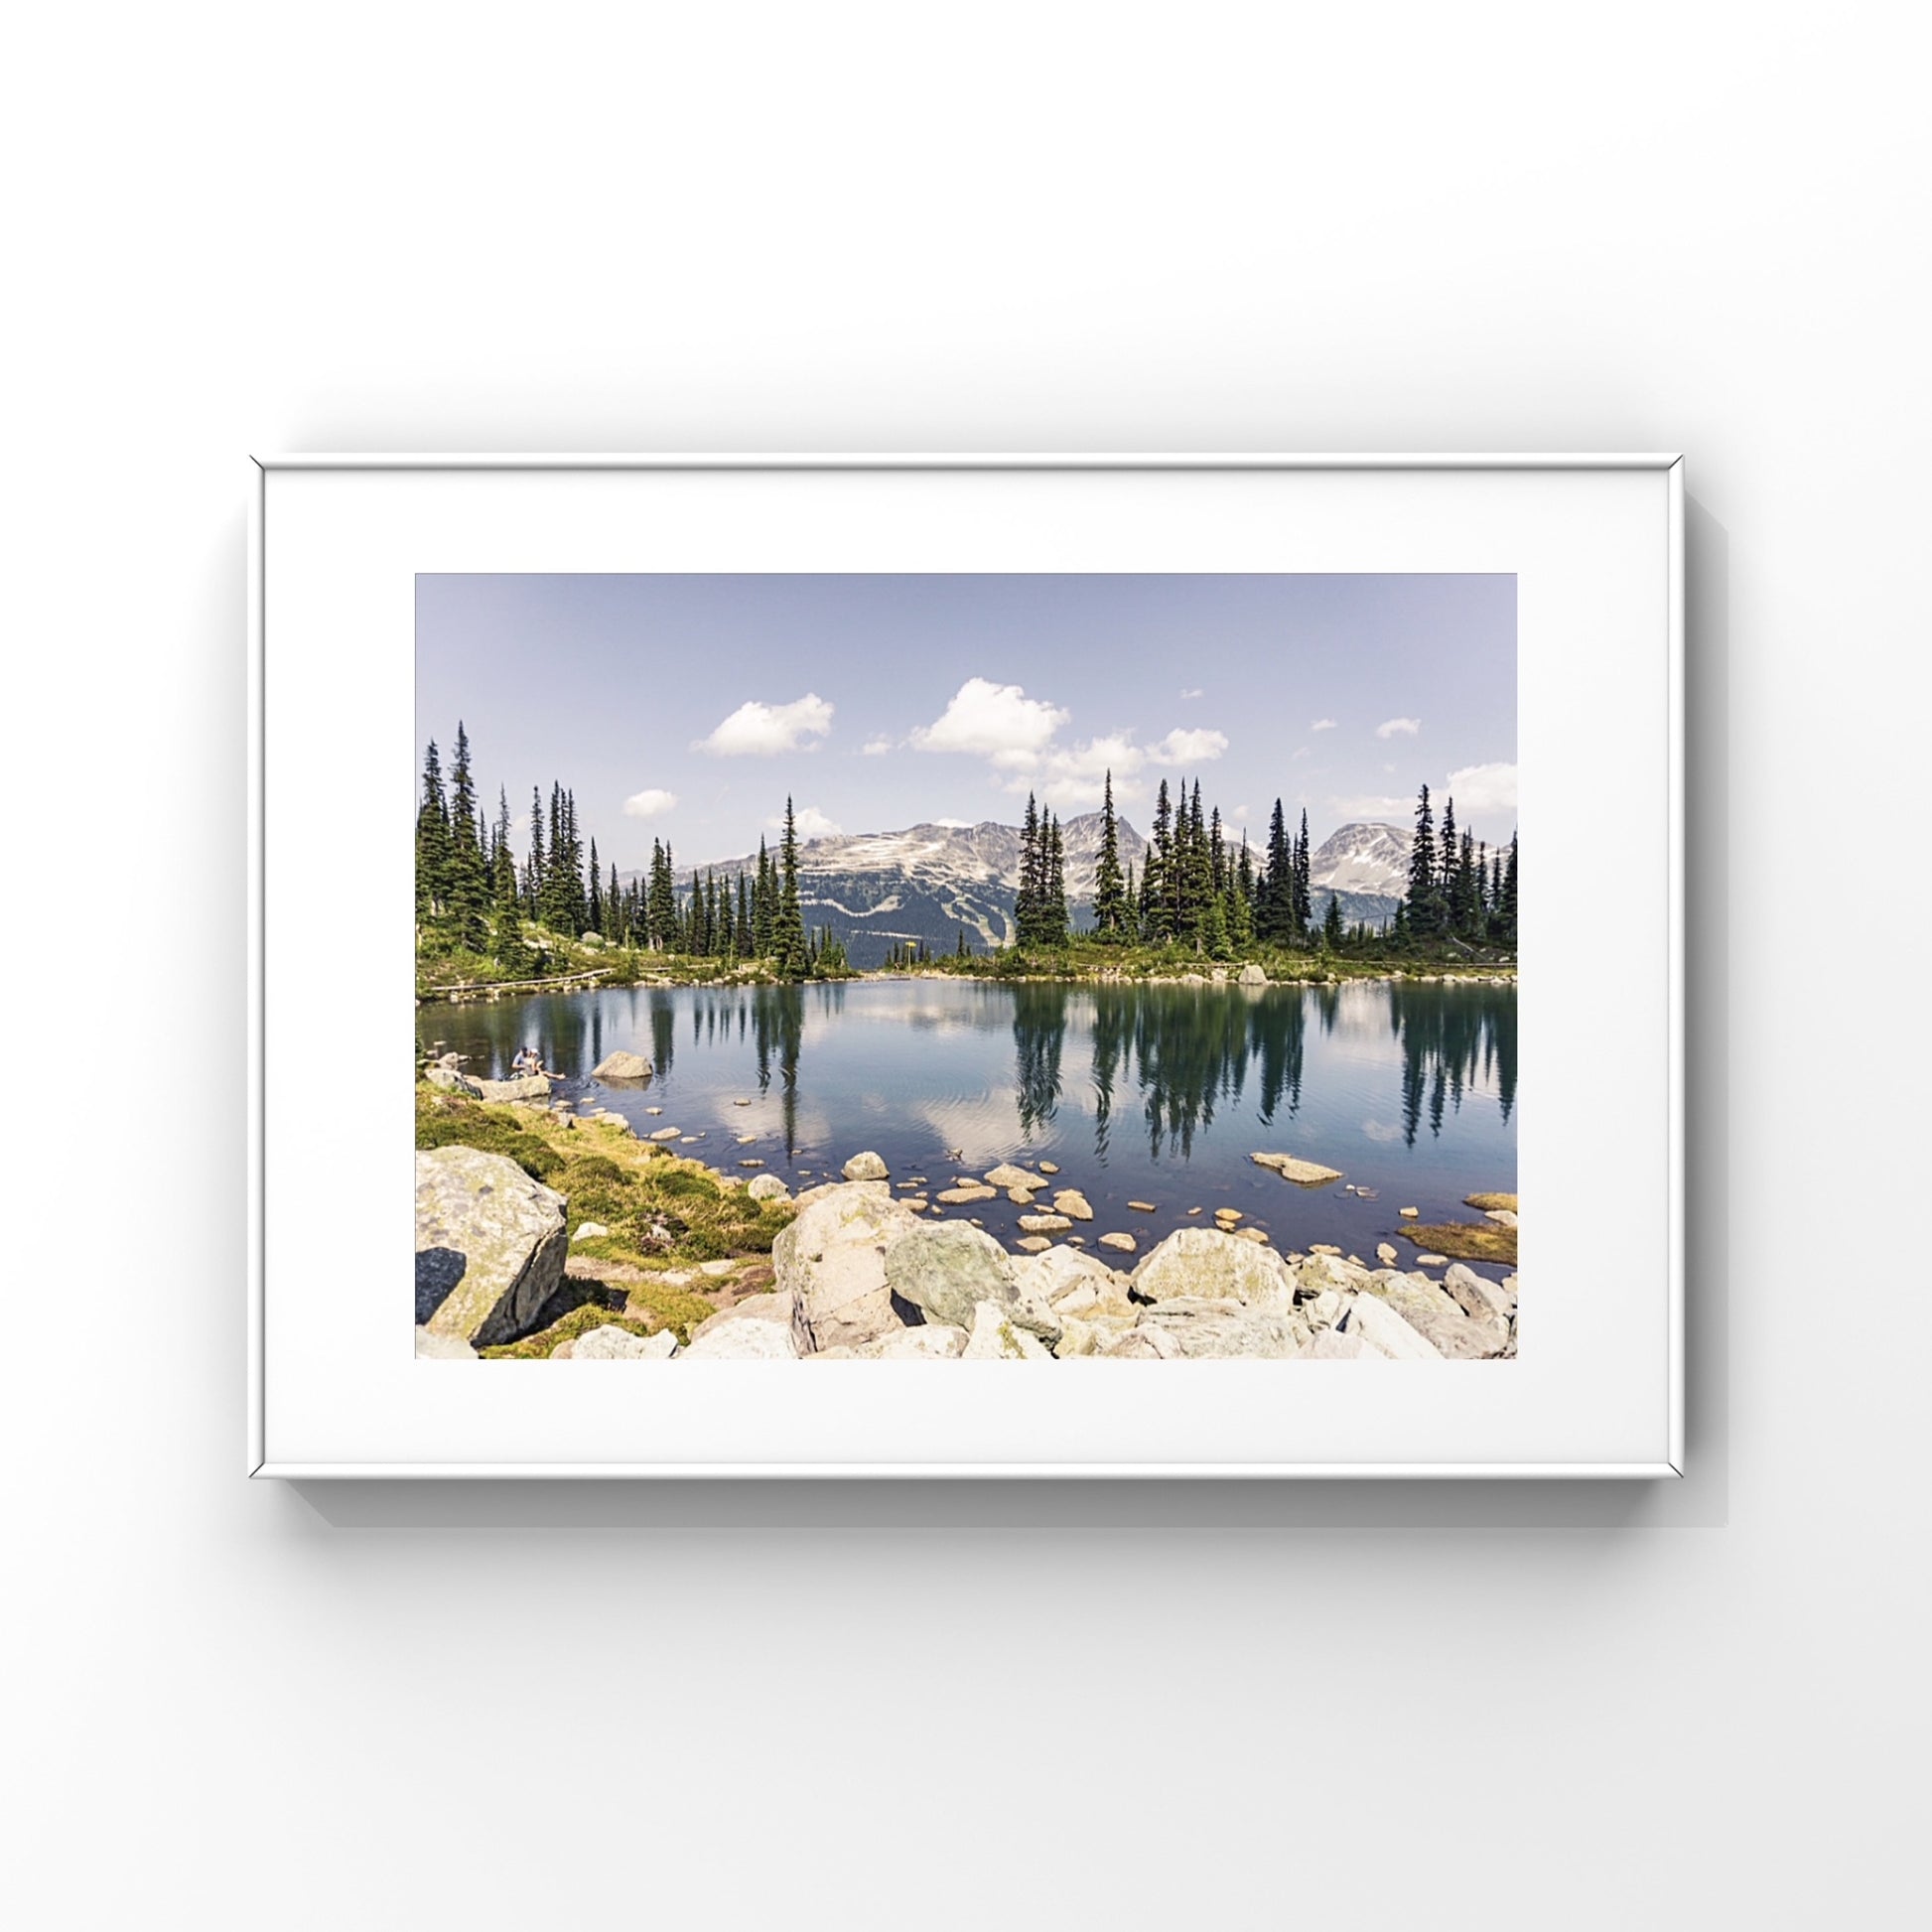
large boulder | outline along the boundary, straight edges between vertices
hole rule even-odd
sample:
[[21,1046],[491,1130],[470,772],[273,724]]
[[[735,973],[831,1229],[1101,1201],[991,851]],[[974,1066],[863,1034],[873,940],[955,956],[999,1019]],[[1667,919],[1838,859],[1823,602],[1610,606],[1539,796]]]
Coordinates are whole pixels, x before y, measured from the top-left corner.
[[468,1089],[478,1098],[491,1103],[549,1101],[551,1091],[547,1076],[539,1074],[508,1080],[476,1079],[468,1082]]
[[1335,1332],[1358,1337],[1365,1354],[1393,1360],[1442,1360],[1440,1351],[1399,1313],[1373,1295],[1362,1294],[1353,1301]]
[[1243,986],[1254,986],[1259,987],[1268,985],[1268,976],[1262,967],[1258,964],[1251,962],[1242,967],[1236,982]]
[[1091,1292],[1101,1301],[1127,1306],[1127,1279],[1081,1249],[1055,1245],[1015,1265],[1015,1284],[1024,1298],[1052,1306],[1079,1289]]
[[680,1352],[679,1359],[796,1359],[799,1353],[793,1330],[794,1299],[787,1293],[775,1292],[748,1298],[708,1318],[692,1331],[692,1339]]
[[1273,1251],[1212,1228],[1190,1226],[1167,1236],[1136,1268],[1130,1282],[1135,1296],[1144,1301],[1159,1302],[1176,1298],[1203,1301],[1230,1301],[1286,1313],[1293,1304],[1297,1281],[1286,1263]]
[[1014,1309],[984,1301],[975,1308],[971,1328],[962,1358],[968,1360],[1019,1360],[1051,1359],[1049,1351],[1042,1341],[1016,1320]]
[[1379,1272],[1366,1280],[1365,1291],[1391,1308],[1447,1359],[1478,1359],[1501,1354],[1508,1341],[1508,1323],[1496,1315],[1473,1320],[1448,1293],[1421,1276]]
[[875,1152],[867,1151],[855,1155],[845,1163],[842,1172],[846,1181],[879,1181],[889,1178],[889,1169],[883,1158]]
[[599,1360],[636,1359],[668,1359],[680,1352],[675,1333],[666,1329],[649,1336],[638,1336],[617,1324],[608,1324],[590,1330],[554,1349],[550,1359]]
[[1173,1354],[1183,1358],[1286,1358],[1300,1354],[1312,1338],[1309,1325],[1296,1314],[1284,1310],[1256,1308],[1237,1301],[1173,1298],[1143,1311],[1138,1327],[1162,1332],[1173,1343]]
[[639,1081],[649,1079],[653,1072],[652,1062],[644,1056],[627,1050],[617,1050],[606,1056],[592,1071],[592,1078],[605,1082],[621,1081]]
[[1468,1315],[1475,1319],[1497,1316],[1507,1320],[1515,1316],[1516,1299],[1513,1276],[1500,1284],[1487,1280],[1460,1262],[1449,1266],[1443,1286]]
[[1250,1156],[1254,1164],[1275,1172],[1298,1185],[1320,1186],[1342,1178],[1341,1172],[1289,1154],[1256,1152]]
[[425,1068],[424,1078],[429,1084],[443,1090],[460,1093],[470,1097],[477,1097],[478,1083],[462,1073],[453,1065],[438,1062]]
[[563,1280],[568,1248],[564,1198],[502,1156],[455,1145],[415,1154],[416,1250],[416,1320],[435,1334],[459,1339],[479,1348],[514,1340],[537,1325],[537,1315]]
[[989,1235],[961,1220],[919,1225],[894,1242],[886,1254],[886,1277],[894,1294],[922,1311],[927,1320],[970,1330],[976,1307],[984,1301],[1006,1306],[1016,1299],[1014,1264],[1000,1244]]
[[748,1196],[756,1201],[784,1200],[789,1199],[789,1191],[784,1181],[778,1176],[768,1173],[758,1173],[750,1182],[747,1189]]
[[995,1239],[964,1221],[921,1223],[892,1243],[886,1255],[887,1278],[894,1295],[921,1311],[927,1321],[970,1330],[980,1307],[991,1304],[1003,1310],[1012,1321],[1050,1344],[1059,1338],[1060,1324],[1046,1300],[1020,1292],[1018,1266]]
[[887,1280],[885,1254],[892,1243],[921,1224],[878,1182],[837,1185],[810,1201],[773,1244],[773,1260],[778,1287],[794,1296],[793,1331],[801,1354],[839,1345],[859,1346],[904,1324],[892,1308],[892,1291]]

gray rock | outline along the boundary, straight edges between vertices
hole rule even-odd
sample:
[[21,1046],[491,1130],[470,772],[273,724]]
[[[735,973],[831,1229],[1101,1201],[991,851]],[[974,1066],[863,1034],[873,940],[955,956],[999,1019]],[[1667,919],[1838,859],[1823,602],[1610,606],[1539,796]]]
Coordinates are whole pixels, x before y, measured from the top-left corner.
[[1340,1171],[1287,1154],[1271,1153],[1255,1153],[1250,1156],[1254,1164],[1277,1173],[1297,1185],[1313,1186],[1323,1185],[1342,1178]]
[[1360,1359],[1369,1353],[1359,1334],[1339,1332],[1332,1328],[1323,1328],[1316,1331],[1311,1340],[1302,1352],[1302,1359],[1333,1360]]
[[1300,1354],[1312,1338],[1309,1325],[1294,1313],[1250,1307],[1239,1302],[1177,1298],[1164,1301],[1141,1312],[1138,1328],[1165,1332],[1174,1344],[1174,1353],[1183,1358],[1286,1358]]
[[1359,1337],[1364,1352],[1390,1360],[1442,1360],[1439,1350],[1401,1315],[1372,1294],[1359,1295],[1347,1310],[1339,1332]]
[[1045,1184],[1042,1176],[1008,1163],[1003,1163],[982,1176],[986,1185],[999,1190],[1036,1191]]
[[539,1074],[508,1080],[471,1080],[468,1087],[477,1097],[491,1103],[545,1101],[550,1098],[550,1082],[546,1076]]
[[1143,1301],[1159,1302],[1176,1298],[1205,1301],[1230,1301],[1287,1313],[1293,1303],[1297,1280],[1280,1256],[1268,1248],[1242,1241],[1215,1228],[1188,1227],[1169,1235],[1139,1264],[1131,1278],[1133,1293]]
[[624,1050],[618,1050],[606,1056],[592,1071],[592,1078],[602,1081],[646,1080],[652,1076],[653,1068],[649,1059],[639,1054]]
[[790,1199],[789,1191],[784,1181],[777,1176],[769,1173],[758,1173],[750,1182],[747,1189],[750,1198],[759,1201]]
[[1094,1211],[1084,1194],[1074,1189],[1062,1189],[1054,1193],[1051,1204],[1054,1212],[1078,1221],[1091,1221],[1094,1217]]
[[976,1307],[962,1359],[971,1360],[1015,1360],[1051,1359],[1049,1351],[1042,1341],[1016,1321],[1014,1309],[983,1301]]
[[635,1335],[618,1325],[608,1324],[587,1331],[554,1351],[551,1359],[596,1360],[641,1359],[668,1359],[680,1352],[676,1335],[668,1328],[648,1337]]
[[997,1190],[976,1182],[967,1182],[939,1191],[935,1197],[940,1203],[948,1205],[962,1205],[997,1198]]
[[779,1235],[772,1250],[778,1288],[796,1296],[793,1330],[801,1354],[840,1344],[857,1347],[904,1324],[892,1309],[892,1292],[887,1280],[885,1255],[892,1243],[923,1223],[893,1199],[884,1182],[843,1183],[820,1192]]
[[962,1355],[969,1337],[964,1329],[949,1325],[927,1324],[896,1331],[864,1345],[856,1352],[863,1359],[956,1359]]
[[886,1272],[893,1294],[921,1311],[927,1320],[970,1330],[980,1306],[995,1305],[1011,1320],[1050,1345],[1060,1334],[1060,1321],[1045,1298],[1021,1292],[1018,1266],[994,1238],[967,1223],[954,1221],[919,1225],[894,1242],[886,1254]]
[[844,1178],[849,1181],[874,1181],[888,1179],[890,1172],[882,1157],[875,1152],[867,1151],[855,1155],[845,1163],[842,1171]]
[[479,1360],[478,1352],[467,1342],[456,1336],[437,1333],[426,1327],[418,1326],[415,1330],[414,1354],[419,1359],[448,1359]]
[[1267,974],[1258,964],[1251,962],[1242,967],[1237,978],[1237,983],[1243,986],[1264,986],[1268,984]]
[[479,1348],[516,1339],[536,1325],[536,1316],[563,1279],[568,1245],[563,1196],[537,1182],[508,1158],[464,1147],[448,1147],[415,1154],[416,1316],[432,1333],[465,1341]]
[[681,1351],[680,1359],[796,1359],[798,1354],[793,1325],[794,1301],[788,1293],[773,1293],[746,1299],[730,1309],[710,1317],[694,1330],[690,1343]]
[[443,1090],[461,1093],[471,1097],[478,1097],[478,1083],[451,1066],[440,1062],[427,1067],[424,1077],[428,1083]]
[[1491,1282],[1459,1262],[1449,1265],[1442,1286],[1467,1315],[1479,1320],[1499,1316],[1506,1321],[1515,1315],[1517,1304],[1514,1276],[1509,1277],[1501,1284]]
[[[1018,1223],[1023,1231],[1030,1234],[1049,1234],[1066,1232],[1072,1225],[1070,1218],[1059,1213],[1021,1214]],[[942,1200],[949,1197],[941,1195]]]
[[607,1225],[596,1221],[584,1221],[578,1228],[572,1238],[573,1242],[605,1238],[612,1232]]
[[1016,1267],[1016,1281],[1023,1298],[1055,1307],[1076,1289],[1090,1288],[1104,1301],[1127,1307],[1127,1280],[1096,1258],[1071,1247],[1054,1247]]
[[1134,1236],[1124,1232],[1115,1231],[1101,1234],[1097,1238],[1099,1245],[1124,1253],[1131,1254],[1137,1251],[1138,1243]]
[[1475,1322],[1446,1291],[1418,1275],[1377,1275],[1370,1277],[1365,1291],[1391,1308],[1447,1359],[1479,1359],[1500,1353],[1508,1338],[1507,1322],[1491,1317]]

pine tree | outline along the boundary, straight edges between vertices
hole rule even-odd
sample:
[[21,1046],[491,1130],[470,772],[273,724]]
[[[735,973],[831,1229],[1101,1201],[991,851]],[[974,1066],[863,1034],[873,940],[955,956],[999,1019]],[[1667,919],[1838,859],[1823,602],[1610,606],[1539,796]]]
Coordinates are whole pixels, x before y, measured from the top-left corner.
[[798,859],[796,829],[792,798],[787,797],[779,861],[779,882],[778,902],[774,918],[773,947],[779,976],[787,981],[805,978],[808,966],[798,887]]
[[588,929],[595,930],[602,936],[606,926],[606,902],[604,897],[596,841],[593,835],[589,850],[589,895],[587,908]]
[[1040,945],[1041,905],[1043,887],[1041,875],[1041,823],[1035,795],[1030,791],[1021,833],[1020,873],[1014,912],[1017,945],[1024,951]]
[[1144,937],[1152,943],[1161,943],[1171,932],[1168,903],[1169,884],[1167,874],[1171,864],[1173,835],[1173,812],[1167,781],[1163,779],[1159,785],[1148,847],[1143,863],[1141,890],[1142,924]]
[[1291,915],[1293,928],[1298,937],[1307,934],[1312,920],[1310,837],[1306,806],[1302,813],[1300,831],[1294,847],[1293,858]]
[[1426,939],[1439,934],[1443,925],[1443,903],[1439,884],[1439,868],[1429,788],[1425,782],[1420,789],[1406,902],[1407,911],[1406,930],[1411,937]]
[[1111,772],[1108,768],[1104,783],[1100,850],[1096,866],[1094,909],[1095,933],[1104,943],[1119,943],[1125,936],[1127,901],[1119,855],[1117,825],[1111,783]]
[[451,848],[450,825],[437,745],[433,740],[428,744],[423,773],[423,789],[416,821],[416,910],[419,921],[440,919],[449,899]]
[[1069,918],[1065,888],[1063,835],[1058,818],[1049,813],[1047,819],[1040,915],[1042,942],[1054,948],[1066,946],[1069,936]]
[[1322,926],[1322,943],[1324,950],[1332,953],[1340,951],[1343,938],[1343,927],[1340,906],[1339,895],[1331,891],[1328,898]]
[[1294,854],[1287,832],[1282,800],[1278,796],[1271,815],[1265,860],[1258,895],[1255,922],[1257,937],[1265,943],[1288,944],[1295,935]]
[[486,919],[489,897],[489,885],[478,832],[478,806],[467,732],[460,720],[457,734],[449,809],[448,917],[459,944],[480,952],[487,942]]

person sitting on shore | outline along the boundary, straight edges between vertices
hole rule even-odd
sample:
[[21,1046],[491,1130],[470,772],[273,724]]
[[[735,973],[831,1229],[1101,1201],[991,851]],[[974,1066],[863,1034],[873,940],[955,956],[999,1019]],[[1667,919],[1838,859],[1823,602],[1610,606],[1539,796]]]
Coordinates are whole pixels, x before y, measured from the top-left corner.
[[533,1054],[529,1048],[525,1047],[519,1049],[512,1062],[512,1076],[520,1078],[535,1071]]

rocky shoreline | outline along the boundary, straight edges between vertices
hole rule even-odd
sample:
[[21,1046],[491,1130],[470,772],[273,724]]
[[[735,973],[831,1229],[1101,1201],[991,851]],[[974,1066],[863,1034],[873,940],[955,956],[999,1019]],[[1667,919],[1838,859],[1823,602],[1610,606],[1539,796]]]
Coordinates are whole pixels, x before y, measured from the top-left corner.
[[[848,1160],[841,1178],[791,1196],[777,1176],[701,1173],[757,1202],[795,1207],[756,1284],[737,1260],[701,1264],[697,1272],[722,1292],[733,1281],[750,1290],[680,1334],[588,1317],[548,1352],[548,1359],[1184,1359],[1223,1358],[1423,1360],[1511,1358],[1516,1352],[1516,1277],[1493,1281],[1453,1262],[1439,1276],[1395,1268],[1396,1250],[1383,1243],[1376,1266],[1325,1248],[1280,1253],[1231,1210],[1168,1235],[1129,1267],[1115,1268],[1084,1245],[1095,1211],[1077,1189],[1058,1187],[1051,1163],[1033,1171],[1008,1164],[940,1189],[892,1179],[877,1153]],[[502,1155],[449,1145],[417,1153],[417,1353],[462,1359],[531,1334],[553,1313],[574,1273],[565,1199]],[[968,1219],[935,1217],[935,1211],[999,1197],[1023,1206],[1017,1254]],[[1261,1153],[1254,1159],[1301,1186],[1339,1178],[1331,1169]],[[1135,1235],[1108,1229],[1095,1244],[1123,1257],[1139,1252]],[[585,1124],[630,1134],[616,1115]],[[1490,1218],[1515,1226],[1513,1208]],[[604,1231],[582,1222],[578,1239]]]

